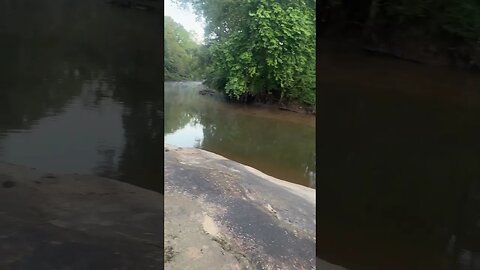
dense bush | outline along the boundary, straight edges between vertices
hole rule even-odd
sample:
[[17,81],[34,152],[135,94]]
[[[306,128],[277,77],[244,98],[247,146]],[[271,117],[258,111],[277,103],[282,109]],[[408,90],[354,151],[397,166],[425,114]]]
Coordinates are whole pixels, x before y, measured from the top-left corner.
[[223,0],[183,0],[182,3],[191,3],[198,13],[206,19],[206,41],[210,57],[208,62],[209,66],[206,82],[211,86],[223,91],[232,98],[239,99],[248,95],[277,97],[280,102],[295,100],[314,105],[315,98],[315,1],[281,0],[251,0],[245,1]]
[[200,79],[202,76],[200,65],[200,58],[201,50],[200,46],[193,41],[191,34],[171,18],[167,16],[164,19],[164,76],[165,80],[193,80]]

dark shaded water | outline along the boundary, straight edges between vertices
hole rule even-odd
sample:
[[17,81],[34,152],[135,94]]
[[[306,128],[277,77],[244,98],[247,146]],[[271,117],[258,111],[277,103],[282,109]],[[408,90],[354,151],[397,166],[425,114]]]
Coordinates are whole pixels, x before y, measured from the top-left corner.
[[91,0],[73,1],[58,0],[42,1],[27,0],[13,1],[2,0],[0,4],[0,160],[20,164],[58,173],[75,173],[103,175],[130,182],[156,191],[163,191],[163,155],[163,121],[161,111],[163,107],[163,97],[161,71],[161,14],[113,7],[102,1]]
[[165,143],[185,147],[195,147],[207,150],[248,165],[277,178],[307,186],[314,186],[315,172],[315,133],[314,118],[310,116],[271,109],[271,110],[225,103],[221,97],[201,96],[198,91],[205,88],[200,82],[165,82]]
[[471,73],[368,56],[348,50],[325,48],[319,52],[319,69],[318,140],[319,150],[317,192],[317,256],[350,269],[480,269],[480,73]]

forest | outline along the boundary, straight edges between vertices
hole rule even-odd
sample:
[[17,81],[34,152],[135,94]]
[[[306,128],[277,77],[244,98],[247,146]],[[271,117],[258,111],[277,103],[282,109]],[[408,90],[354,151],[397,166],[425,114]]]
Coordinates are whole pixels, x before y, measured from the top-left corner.
[[314,0],[303,1],[285,0],[281,1],[265,0],[234,1],[229,0],[177,0],[177,4],[192,7],[197,15],[205,19],[206,24],[204,44],[200,45],[192,41],[192,36],[184,29],[169,18],[165,16],[165,80],[180,80],[203,79],[206,85],[225,93],[230,99],[245,102],[252,100],[266,102],[284,103],[295,102],[311,106],[315,104],[315,62],[316,22],[315,18],[316,6]]
[[344,44],[345,39],[354,40],[359,47],[375,52],[417,62],[447,64],[468,69],[480,69],[480,0],[324,0],[317,3],[313,0],[304,1],[284,0],[251,0],[245,1],[221,0],[176,0],[176,4],[192,7],[198,16],[203,17],[206,23],[204,44],[197,44],[186,30],[170,18],[165,17],[165,80],[203,80],[207,86],[222,91],[231,99],[245,102],[251,100],[266,102],[286,103],[293,101],[309,105],[315,105],[315,80],[316,10],[318,7],[318,29],[321,40],[336,39],[337,44]]
[[199,64],[202,47],[193,40],[192,35],[181,25],[175,22],[171,17],[165,16],[164,19],[164,79],[169,81],[192,80],[198,80],[202,78],[201,74]]
[[319,2],[319,31],[321,35],[320,39],[342,38],[352,38],[371,50],[377,51],[420,62],[443,62],[470,69],[478,69],[480,65],[480,1],[476,0],[325,0]]

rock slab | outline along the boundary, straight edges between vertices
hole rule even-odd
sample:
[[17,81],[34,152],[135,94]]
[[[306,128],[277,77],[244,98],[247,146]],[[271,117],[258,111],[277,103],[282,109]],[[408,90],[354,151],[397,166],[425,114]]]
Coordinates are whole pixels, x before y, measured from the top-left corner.
[[68,175],[58,175],[46,173],[38,170],[0,162],[0,247],[0,269],[11,270],[36,269],[36,270],[69,269],[81,270],[100,269],[163,269],[163,195],[117,181],[94,176]]
[[167,252],[165,259],[165,269],[315,269],[315,190],[271,177],[252,168],[200,149],[183,148],[167,145],[165,151],[165,248]]

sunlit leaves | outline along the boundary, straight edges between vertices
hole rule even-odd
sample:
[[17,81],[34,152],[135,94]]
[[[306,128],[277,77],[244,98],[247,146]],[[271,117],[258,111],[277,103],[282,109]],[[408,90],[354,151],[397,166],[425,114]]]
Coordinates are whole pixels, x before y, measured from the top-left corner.
[[206,24],[206,31],[205,35],[213,63],[207,76],[207,81],[212,86],[225,90],[226,94],[237,99],[248,93],[256,95],[272,93],[279,97],[303,101],[310,104],[315,103],[315,1],[281,0],[249,0],[245,1],[231,0],[178,0],[179,2],[192,4],[195,10],[204,17]]
[[200,57],[205,57],[200,54],[202,53],[200,46],[193,41],[192,35],[179,24],[173,21],[173,19],[168,16],[164,18],[164,72],[165,80],[185,80],[198,79],[200,76],[199,65]]

